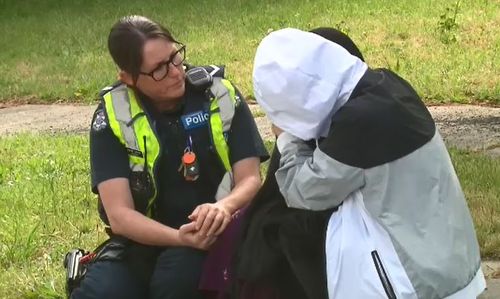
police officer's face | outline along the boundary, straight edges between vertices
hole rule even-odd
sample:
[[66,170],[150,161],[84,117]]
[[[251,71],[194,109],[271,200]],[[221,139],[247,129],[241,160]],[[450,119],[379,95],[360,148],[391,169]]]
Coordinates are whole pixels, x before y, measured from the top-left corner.
[[[182,63],[175,63],[183,60],[182,54],[178,53],[179,46],[164,39],[159,38],[146,41],[143,50],[143,60],[141,68],[141,73],[136,81],[135,86],[143,93],[156,102],[160,102],[176,100],[182,97],[185,91],[185,74]],[[165,62],[174,62],[167,64]]]

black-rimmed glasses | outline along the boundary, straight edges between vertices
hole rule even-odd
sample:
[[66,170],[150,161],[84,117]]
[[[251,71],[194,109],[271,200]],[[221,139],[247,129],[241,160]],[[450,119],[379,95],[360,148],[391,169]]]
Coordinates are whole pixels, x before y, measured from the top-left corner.
[[164,79],[168,75],[170,67],[168,66],[171,64],[176,67],[180,66],[183,62],[185,59],[185,45],[181,45],[181,46],[178,50],[173,53],[167,61],[163,62],[156,67],[155,69],[150,72],[142,72],[141,70],[140,74],[146,75],[151,77],[156,81],[160,81]]

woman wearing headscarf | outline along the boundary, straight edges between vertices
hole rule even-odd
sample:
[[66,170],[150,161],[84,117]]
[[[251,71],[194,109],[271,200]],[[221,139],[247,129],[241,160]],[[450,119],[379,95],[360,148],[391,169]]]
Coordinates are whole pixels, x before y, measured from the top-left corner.
[[[316,299],[327,298],[326,268],[324,247],[326,229],[329,217],[334,209],[328,209],[324,211],[315,211],[291,208],[287,207],[284,199],[280,191],[274,175],[279,168],[280,152],[275,148],[269,164],[264,184],[246,211],[241,234],[240,244],[236,252],[233,277],[238,281],[232,291],[234,298],[248,299],[307,298]],[[340,45],[353,55],[364,61],[361,52],[349,37],[343,33],[333,28],[321,27],[310,31]],[[309,144],[313,149],[316,145],[315,141],[311,140]]]
[[[480,266],[479,248],[470,214],[456,174],[443,141],[428,110],[410,84],[390,70],[369,68],[362,60],[352,55],[341,46],[315,34],[293,29],[284,29],[272,33],[263,39],[257,50],[253,69],[254,89],[257,100],[273,124],[273,130],[277,136],[277,148],[281,156],[275,178],[287,207],[315,211],[337,208],[328,220],[325,243],[328,298],[443,298],[452,299],[477,297],[485,288],[485,281]],[[310,145],[306,140],[315,140],[316,147]]]

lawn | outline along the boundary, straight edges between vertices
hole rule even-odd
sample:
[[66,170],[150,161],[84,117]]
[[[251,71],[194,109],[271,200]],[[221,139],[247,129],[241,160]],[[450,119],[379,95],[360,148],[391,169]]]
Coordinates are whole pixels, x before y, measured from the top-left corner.
[[[91,193],[89,184],[88,137],[79,135],[22,135],[0,138],[0,298],[60,298],[64,296],[64,270],[62,266],[63,257],[67,250],[77,247],[92,249],[106,237],[96,210],[96,197]],[[500,184],[500,159],[493,159],[480,154],[456,150],[452,150],[451,154],[467,198],[475,223],[483,259],[500,259]],[[267,141],[267,147],[272,148],[273,144]]]
[[251,99],[251,81],[252,58],[259,42],[269,31],[285,27],[296,27],[306,30],[321,26],[336,27],[351,35],[363,51],[368,63],[374,67],[388,67],[398,72],[412,83],[427,103],[460,102],[500,104],[500,0],[423,0],[417,1],[361,0],[316,0],[248,1],[242,0],[186,1],[74,0],[70,1],[50,0],[0,0],[0,104],[7,102],[94,102],[100,89],[115,80],[117,71],[107,52],[106,43],[110,27],[122,16],[130,14],[141,14],[165,24],[179,40],[187,44],[189,62],[196,64],[225,64],[229,75]]
[[[0,105],[16,103],[95,103],[100,89],[116,80],[117,70],[107,52],[106,46],[109,29],[120,17],[131,14],[145,15],[167,26],[178,40],[186,44],[188,61],[193,64],[225,64],[227,76],[234,81],[248,98],[252,100],[251,77],[253,55],[260,40],[270,31],[286,27],[294,27],[306,30],[321,26],[335,27],[349,34],[359,45],[369,65],[393,69],[413,84],[427,104],[450,103],[474,103],[500,105],[500,0],[443,0],[439,1],[339,0],[270,0],[216,0],[210,1],[188,0],[181,1],[79,0],[0,0]],[[37,135],[22,134],[13,136],[0,136],[0,298],[64,298],[64,272],[62,261],[65,253],[72,248],[92,249],[107,237],[98,216],[96,197],[90,191],[88,137],[74,134]],[[483,259],[500,259],[500,159],[488,157],[478,153],[451,149],[451,156],[466,195],[476,227]],[[267,141],[266,146],[271,149],[273,144]]]

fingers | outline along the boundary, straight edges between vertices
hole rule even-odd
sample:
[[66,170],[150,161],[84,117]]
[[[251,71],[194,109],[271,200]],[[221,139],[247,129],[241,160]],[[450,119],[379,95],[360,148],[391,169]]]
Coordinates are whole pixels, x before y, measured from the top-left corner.
[[227,227],[231,221],[232,220],[231,217],[225,217],[222,224],[221,224],[219,228],[214,234],[215,236],[219,236]]
[[188,216],[188,220],[189,219],[193,221],[198,217],[199,209],[200,211],[201,206],[197,206],[193,212]]
[[185,234],[191,232],[196,231],[196,223],[194,222],[190,222],[192,223],[189,223],[182,225],[179,229],[180,232]]
[[210,206],[208,205],[202,205],[197,208],[198,210],[196,217],[196,229],[199,230],[201,229],[207,215],[210,211]]
[[188,225],[190,226],[182,226],[181,229],[185,232],[192,232],[196,231],[196,234],[204,238],[216,236],[220,235],[225,229],[231,220],[231,216],[225,207],[215,204],[202,204],[193,211],[189,217],[193,222]]
[[217,236],[208,237],[192,229],[191,225],[194,226],[194,223],[190,223],[182,226],[179,230],[179,236],[182,241],[184,246],[190,247],[203,250],[208,250],[213,244],[217,240]]
[[202,242],[202,246],[200,246],[200,249],[207,250],[214,244],[217,239],[216,237],[204,237],[204,240]]
[[200,234],[204,236],[208,236],[208,232],[213,224],[214,224],[214,220],[215,220],[219,213],[220,212],[216,209],[211,209],[207,214],[203,222],[203,224],[200,230]]
[[216,215],[210,228],[207,233],[207,236],[210,237],[214,235],[220,229],[223,224],[226,217],[225,217],[224,213],[221,212]]

